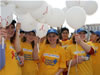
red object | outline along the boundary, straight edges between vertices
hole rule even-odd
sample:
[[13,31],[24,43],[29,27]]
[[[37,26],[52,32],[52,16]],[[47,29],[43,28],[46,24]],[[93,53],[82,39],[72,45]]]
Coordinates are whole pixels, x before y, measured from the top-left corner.
[[66,71],[62,73],[64,74],[62,75],[67,75],[67,71]]
[[63,40],[61,41],[67,41],[67,39]]
[[10,52],[12,53],[12,60],[15,56],[15,52],[14,51]]
[[93,47],[92,49],[92,46],[90,50],[87,54],[91,55],[95,53]]

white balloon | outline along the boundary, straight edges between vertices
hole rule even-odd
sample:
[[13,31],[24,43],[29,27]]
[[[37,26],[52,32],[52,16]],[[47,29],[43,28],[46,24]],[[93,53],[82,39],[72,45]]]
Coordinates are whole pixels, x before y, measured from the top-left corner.
[[91,15],[95,13],[98,7],[97,2],[95,1],[80,1],[80,6],[84,8],[84,9],[88,15]]
[[37,19],[36,20],[41,23],[47,24],[46,20],[46,16],[50,13],[53,8],[49,5],[46,5],[48,6],[44,9],[46,10],[44,11],[38,15],[40,17]]
[[[46,2],[44,1],[26,1],[22,0],[24,1],[14,1],[14,4],[17,6],[15,7],[19,9],[16,11],[16,12],[20,14],[21,10],[23,13],[23,14],[27,14],[25,13],[30,12],[34,10],[34,11],[41,7],[43,4],[44,3]],[[20,12],[19,13],[19,11],[20,11]]]
[[72,28],[77,29],[81,27],[85,24],[86,18],[86,14],[83,8],[76,6],[71,8],[66,12],[66,20],[69,26],[70,25]]
[[4,27],[11,24],[11,23],[13,19],[13,13],[11,7],[7,6],[1,6],[0,9],[1,10],[0,13],[1,19],[1,23],[3,26]]
[[65,6],[62,10],[65,12],[63,13],[67,12],[68,8],[66,7]]
[[46,19],[47,24],[48,24],[53,27],[60,27],[62,24],[63,26],[63,24],[65,20],[65,16],[63,11],[57,8],[53,8],[55,9],[52,9],[50,13],[47,13],[49,14],[45,17]]
[[49,25],[40,23],[38,23],[36,29],[36,35],[40,37],[41,38],[45,36],[46,36],[48,29],[50,28]]
[[66,7],[69,8],[73,7],[74,6],[79,6],[80,5],[80,1],[79,1],[69,0],[71,1],[66,1]]
[[25,31],[30,31],[34,30],[36,26],[34,26],[38,23],[34,20],[36,19],[32,19],[34,18],[29,14],[31,13],[27,13],[27,14],[19,16],[18,21],[22,22],[21,23],[21,29]]
[[31,14],[32,14],[32,15],[35,19],[39,19],[45,16],[48,12],[48,4],[46,3],[44,3],[41,7],[34,11],[34,9]]
[[11,15],[7,17],[7,25],[10,25],[13,19],[13,15]]
[[6,6],[4,2],[2,0],[0,3],[0,6]]
[[13,12],[17,15],[21,15],[29,13],[28,12],[22,8],[15,8],[15,12]]

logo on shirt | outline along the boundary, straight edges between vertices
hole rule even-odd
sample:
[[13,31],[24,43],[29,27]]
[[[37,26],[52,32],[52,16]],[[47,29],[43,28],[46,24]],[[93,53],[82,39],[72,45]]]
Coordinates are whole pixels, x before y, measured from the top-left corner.
[[15,56],[15,52],[13,51],[11,51],[12,57],[13,60]]
[[43,56],[53,57],[58,58],[60,57],[57,55],[45,53],[44,52]]
[[[55,66],[53,65],[57,64],[58,60],[55,58],[59,58],[59,56],[57,55],[52,54],[44,53],[42,58],[42,62],[43,62],[47,65]],[[45,58],[45,56],[50,57],[55,59],[53,59]]]
[[27,49],[23,48],[23,51],[32,52],[32,50]]
[[53,66],[58,62],[57,59],[52,60],[50,59],[45,59],[44,62],[46,65],[49,65]]
[[74,54],[84,54],[86,52],[84,51],[75,51]]
[[14,47],[12,46],[10,46],[10,49],[14,49]]

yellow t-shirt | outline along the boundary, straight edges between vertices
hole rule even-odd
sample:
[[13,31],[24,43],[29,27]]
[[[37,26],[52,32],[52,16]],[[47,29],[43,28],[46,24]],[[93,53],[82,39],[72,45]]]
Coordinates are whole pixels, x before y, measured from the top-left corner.
[[[92,60],[90,55],[90,57],[89,60],[86,61],[83,61],[82,63],[77,65],[77,67],[76,66],[73,66],[70,68],[70,73],[69,73],[70,75],[77,75],[78,72],[78,75],[93,75]],[[68,60],[75,59],[77,54],[78,56],[87,56],[86,52],[83,49],[82,47],[78,45],[76,46],[76,44],[73,44],[69,46],[66,51],[67,51],[67,57],[68,59],[67,59],[67,62]],[[78,68],[76,69],[76,68]],[[77,70],[77,71],[76,70]]]
[[100,43],[93,43],[95,47],[96,51],[96,52],[93,56],[92,54],[92,58],[93,62],[92,60],[93,64],[93,70],[94,74],[92,75],[100,75]]
[[39,43],[39,50],[40,52],[41,48],[45,46],[46,42],[46,40],[45,40],[41,43]]
[[4,60],[6,60],[5,67],[0,71],[0,75],[20,75],[19,70],[19,69],[16,58],[15,57],[15,51],[10,42],[11,41],[6,41],[6,45],[5,54],[6,59]]
[[25,42],[23,43],[21,43],[21,47],[23,51],[24,55],[24,66],[22,68],[22,75],[37,75],[38,69],[37,63],[34,61],[33,62],[32,53],[33,50],[31,44],[29,44]]
[[59,41],[62,43],[62,47],[65,49],[70,45],[72,44],[72,38],[71,40],[61,41],[63,40]]
[[40,60],[40,65],[38,75],[55,75],[59,68],[66,68],[66,58],[65,54],[66,52],[65,51],[61,46],[57,45],[56,48],[51,48],[50,45],[45,45],[45,47],[42,47],[39,54]]

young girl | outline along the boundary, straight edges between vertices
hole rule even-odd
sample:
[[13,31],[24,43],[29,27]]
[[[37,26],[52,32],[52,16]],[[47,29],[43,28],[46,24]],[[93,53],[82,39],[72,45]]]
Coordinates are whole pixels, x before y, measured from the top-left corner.
[[[88,44],[85,42],[86,38],[86,36],[85,36],[87,32],[85,32],[87,31],[82,28],[81,28],[76,31],[77,33],[78,34],[74,35],[73,40],[73,44],[68,47],[66,51],[68,52],[67,55],[67,57],[70,59],[67,59],[68,63],[67,63],[70,68],[71,67],[69,72],[68,71],[69,75],[93,75],[92,63],[91,56],[93,53],[94,55],[94,50],[92,46],[92,42],[91,45],[89,42]],[[71,64],[71,65],[70,67],[69,65],[70,62]]]
[[93,43],[96,50],[97,50],[95,54],[92,56],[92,61],[93,59],[92,63],[93,61],[93,66],[92,64],[93,68],[93,75],[99,75],[100,73],[99,68],[100,70],[100,43],[98,42],[100,39],[100,31],[91,31],[90,40],[91,42],[92,40],[92,44]]
[[23,39],[22,38],[23,42],[21,42],[21,48],[23,52],[24,56],[24,66],[22,68],[22,75],[37,75],[38,70],[38,66],[36,61],[35,60],[39,59],[37,58],[38,56],[38,50],[37,46],[38,38],[36,35],[35,31],[33,30],[34,31],[26,32],[25,31],[25,35]]
[[60,75],[66,67],[66,58],[64,49],[62,48],[60,42],[59,41],[58,34],[57,30],[53,29],[49,29],[46,36],[46,43],[44,45],[46,46],[43,46],[40,50],[39,57],[40,63],[38,75]]
[[19,50],[15,50],[13,44],[14,41],[13,38],[15,31],[15,21],[11,21],[13,22],[8,26],[7,26],[5,30],[6,30],[7,38],[5,42],[6,42],[5,45],[6,45],[5,50],[5,65],[3,69],[2,69],[0,73],[2,73],[0,75],[21,75],[21,69],[18,65],[17,61],[15,57],[15,53],[21,51]]

